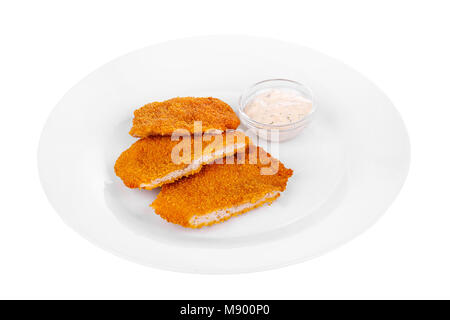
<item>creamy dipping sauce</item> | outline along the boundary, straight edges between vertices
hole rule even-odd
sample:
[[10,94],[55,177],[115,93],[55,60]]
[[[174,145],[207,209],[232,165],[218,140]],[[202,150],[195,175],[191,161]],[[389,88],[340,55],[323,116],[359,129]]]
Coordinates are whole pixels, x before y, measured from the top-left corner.
[[311,112],[313,102],[301,96],[300,93],[295,90],[282,88],[284,89],[269,89],[261,91],[254,96],[245,107],[244,111],[251,119],[261,123],[275,125],[287,125],[301,120]]

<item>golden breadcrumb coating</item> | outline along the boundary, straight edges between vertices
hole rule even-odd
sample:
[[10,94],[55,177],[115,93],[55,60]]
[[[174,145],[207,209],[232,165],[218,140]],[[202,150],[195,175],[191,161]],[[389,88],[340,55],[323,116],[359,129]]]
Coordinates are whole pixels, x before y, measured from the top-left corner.
[[[196,228],[221,222],[231,217],[248,211],[267,202],[271,203],[278,197],[280,192],[285,190],[288,178],[293,174],[292,170],[287,168],[278,160],[272,157],[261,148],[250,145],[245,152],[245,163],[236,163],[242,154],[234,154],[235,164],[211,164],[204,166],[200,172],[194,175],[163,186],[161,191],[151,205],[156,213],[167,221],[187,227]],[[212,213],[219,210],[226,210],[228,215],[220,219],[202,224],[193,224],[192,219]],[[250,204],[250,206],[233,213],[230,208]],[[271,159],[271,164],[262,160]],[[251,157],[261,154],[257,159]],[[275,174],[267,174],[268,170]]]
[[[179,137],[179,140],[172,141],[170,136],[152,136],[138,140],[128,149],[121,154],[117,160],[114,168],[116,175],[122,179],[124,184],[130,188],[137,188],[152,189],[180,178],[198,172],[204,164],[223,158],[225,156],[231,156],[239,150],[244,150],[251,140],[241,131],[230,130],[225,133],[218,135],[200,135],[198,140],[195,140],[193,136],[187,136]],[[186,146],[186,150],[181,148]]]
[[152,135],[171,135],[174,130],[179,129],[184,129],[194,134],[194,121],[202,121],[202,133],[214,129],[221,131],[228,129],[236,129],[240,123],[239,119],[230,106],[224,102],[216,98],[177,97],[166,101],[149,103],[134,112],[133,126],[130,131],[131,135],[137,137],[146,137]]

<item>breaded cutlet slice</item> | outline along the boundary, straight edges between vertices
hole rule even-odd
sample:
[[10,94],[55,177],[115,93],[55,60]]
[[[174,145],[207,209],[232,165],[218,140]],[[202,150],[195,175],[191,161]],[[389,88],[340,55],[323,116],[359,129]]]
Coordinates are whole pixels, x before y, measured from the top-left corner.
[[[163,186],[161,191],[151,205],[157,214],[169,222],[192,228],[198,228],[222,222],[233,216],[239,215],[267,203],[272,203],[285,190],[288,178],[293,174],[292,170],[286,168],[283,164],[259,147],[250,146],[245,153],[245,161],[238,162],[240,154],[235,155],[235,164],[218,164],[214,163],[204,166],[200,172],[194,175]],[[255,152],[261,155],[254,159]]]
[[194,133],[194,121],[202,121],[202,132],[206,132],[213,129],[220,133],[228,129],[235,129],[240,125],[240,120],[229,105],[219,99],[210,97],[205,98],[187,97],[177,97],[161,102],[152,102],[134,111],[133,125],[129,133],[133,136],[138,137],[145,137],[153,135],[171,135],[174,130],[179,129],[187,130],[191,133]]
[[195,140],[194,136],[184,136],[179,140],[172,141],[170,136],[152,136],[138,140],[128,149],[122,153],[116,161],[114,169],[117,176],[120,177],[125,185],[130,188],[139,188],[151,190],[164,184],[172,182],[179,178],[193,174],[199,171],[203,165],[217,160],[227,156],[233,156],[235,152],[244,150],[251,140],[242,132],[232,130],[218,135],[210,135],[204,134],[199,136],[199,140]]

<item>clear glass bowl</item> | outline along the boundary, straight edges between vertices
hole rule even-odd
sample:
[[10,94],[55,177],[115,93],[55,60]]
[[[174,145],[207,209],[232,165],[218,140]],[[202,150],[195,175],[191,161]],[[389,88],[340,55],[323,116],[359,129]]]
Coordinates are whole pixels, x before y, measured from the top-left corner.
[[[252,132],[265,140],[276,141],[283,141],[293,138],[311,122],[316,109],[315,103],[313,97],[312,91],[307,86],[295,81],[284,79],[269,79],[257,83],[248,88],[241,96],[239,100],[239,116],[242,123]],[[298,121],[287,124],[277,125],[264,123],[256,121],[246,114],[245,109],[248,103],[258,94],[269,89],[287,89],[294,90],[302,97],[312,102],[312,108],[308,114]]]

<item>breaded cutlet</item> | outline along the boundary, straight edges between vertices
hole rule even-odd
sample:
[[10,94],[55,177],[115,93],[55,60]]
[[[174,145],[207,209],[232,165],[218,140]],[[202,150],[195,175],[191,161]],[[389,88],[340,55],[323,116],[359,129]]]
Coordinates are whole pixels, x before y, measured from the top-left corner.
[[202,121],[202,132],[206,132],[210,130],[215,130],[220,133],[228,129],[235,129],[240,125],[240,120],[229,105],[219,99],[210,97],[205,98],[187,97],[179,97],[160,102],[152,102],[134,111],[133,125],[129,133],[133,136],[138,137],[145,137],[153,135],[171,135],[174,130],[181,129],[194,133],[194,121]]
[[151,190],[164,184],[172,182],[179,178],[193,174],[199,171],[204,164],[219,160],[227,156],[233,156],[235,152],[245,149],[248,144],[251,143],[249,138],[241,131],[230,130],[225,133],[217,135],[210,135],[204,134],[199,136],[200,140],[195,140],[193,136],[178,137],[182,139],[173,141],[170,136],[152,136],[138,140],[119,156],[115,164],[114,170],[117,176],[120,177],[125,185],[130,188],[139,188]]
[[245,151],[245,161],[239,162],[239,154],[235,154],[235,164],[224,163],[219,165],[215,163],[204,166],[201,171],[194,175],[163,186],[161,191],[151,205],[157,214],[169,222],[192,228],[198,228],[222,222],[233,216],[239,215],[267,203],[272,203],[285,190],[288,178],[293,174],[292,170],[287,168],[278,160],[272,157],[262,149],[252,145]]

